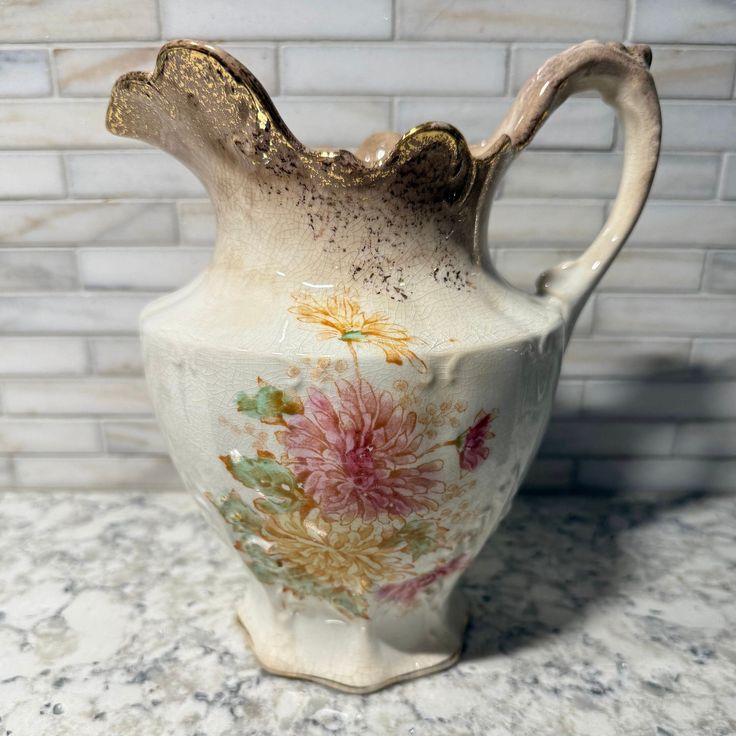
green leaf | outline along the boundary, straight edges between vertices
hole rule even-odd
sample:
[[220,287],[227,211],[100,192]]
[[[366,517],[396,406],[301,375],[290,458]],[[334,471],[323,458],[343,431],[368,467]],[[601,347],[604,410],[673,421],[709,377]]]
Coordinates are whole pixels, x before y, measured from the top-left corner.
[[435,522],[427,520],[413,520],[405,524],[389,541],[398,546],[403,544],[414,561],[423,555],[433,551],[438,545],[438,538],[439,530]]
[[233,527],[234,531],[242,536],[260,536],[261,519],[241,498],[236,491],[231,490],[227,495],[217,499],[208,493],[208,498],[228,524]]
[[297,482],[290,470],[275,460],[267,457],[251,458],[245,458],[236,453],[219,457],[232,476],[246,487],[254,489],[267,496],[278,512],[288,511],[300,507],[302,500],[302,496]]
[[294,392],[281,390],[269,384],[261,386],[254,396],[240,391],[236,396],[236,405],[238,411],[257,419],[266,424],[286,424],[283,418],[284,414],[290,415],[303,413],[303,405],[300,399]]
[[342,334],[339,338],[340,340],[348,342],[351,341],[363,341],[366,339],[366,335],[361,331],[357,329],[353,329],[355,330],[350,330]]

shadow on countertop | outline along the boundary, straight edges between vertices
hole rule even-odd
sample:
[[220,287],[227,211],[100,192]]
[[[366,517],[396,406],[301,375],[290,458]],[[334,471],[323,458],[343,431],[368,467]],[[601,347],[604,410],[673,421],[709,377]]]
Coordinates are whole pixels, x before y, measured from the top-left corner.
[[[621,595],[622,586],[640,563],[625,546],[621,538],[628,532],[652,524],[664,513],[698,504],[717,494],[699,490],[709,487],[710,462],[700,464],[703,477],[694,479],[691,489],[677,492],[637,494],[617,479],[612,479],[607,489],[579,487],[561,492],[522,491],[514,501],[510,511],[463,579],[462,587],[470,602],[471,618],[461,660],[468,661],[513,653],[582,622],[593,605]],[[640,415],[637,410],[646,399],[644,394],[652,383],[686,380],[693,386],[687,399],[692,419],[712,417],[710,383],[724,378],[701,367],[664,366],[657,364],[632,380],[625,405],[616,412],[622,420],[627,416],[626,405],[631,408],[630,416]],[[585,421],[613,421],[616,416],[587,413]]]

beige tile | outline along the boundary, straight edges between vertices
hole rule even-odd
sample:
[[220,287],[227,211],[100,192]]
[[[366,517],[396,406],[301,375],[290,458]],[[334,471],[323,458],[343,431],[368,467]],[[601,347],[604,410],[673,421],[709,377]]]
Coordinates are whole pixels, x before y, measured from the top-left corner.
[[726,376],[736,376],[736,339],[725,340],[694,339],[691,360],[693,370],[709,375]]
[[166,449],[163,437],[157,423],[152,420],[121,420],[117,421],[106,421],[103,426],[105,445],[109,453],[139,453],[166,454]]
[[64,197],[66,192],[62,159],[59,154],[53,153],[21,152],[23,153],[0,153],[0,199],[40,199]]
[[30,248],[20,249],[0,249],[0,292],[43,291],[65,291],[74,290],[78,285],[76,258],[73,250]]
[[639,419],[713,419],[736,418],[736,381],[651,381],[589,380],[585,386],[583,398],[583,412],[587,417]]
[[562,201],[558,202],[518,201],[503,199],[494,203],[491,211],[489,227],[489,240],[492,245],[498,246],[508,242],[515,242],[541,246],[561,242],[586,244],[591,242],[603,225],[604,217],[604,204],[599,202],[574,203]]
[[0,331],[9,334],[97,334],[137,334],[140,310],[157,295],[147,294],[88,294],[26,295],[8,296],[0,294]]
[[[597,287],[600,291],[621,291],[672,292],[697,291],[700,284],[704,258],[703,251],[671,250],[636,250],[628,249],[620,253]],[[502,275],[517,287],[530,290],[542,272],[556,265],[577,258],[581,252],[577,250],[533,249],[518,248],[497,251],[497,264]]]
[[568,346],[562,365],[562,375],[568,377],[606,377],[627,376],[645,379],[655,376],[663,376],[682,373],[687,371],[691,346],[689,339],[671,340],[663,339],[640,341],[628,339],[615,339],[596,338],[592,339],[573,339]]
[[[450,123],[460,130],[470,143],[477,143],[489,137],[501,122],[513,103],[512,98],[399,98],[397,105],[396,127],[402,132],[426,121],[441,121]],[[552,115],[539,132],[531,145],[532,149],[544,148],[609,149],[613,141],[614,115],[612,110],[595,99],[573,99],[568,101]]]
[[88,368],[88,360],[87,347],[83,338],[57,338],[46,336],[42,337],[0,337],[0,375],[10,376],[15,375],[73,375],[86,373]]
[[35,2],[24,0],[4,0],[2,7],[2,23],[0,27],[0,42],[75,41],[140,40],[158,38],[159,31],[156,4],[155,0],[126,0],[122,3],[115,0],[59,0]]
[[143,367],[141,346],[138,337],[127,338],[123,337],[103,337],[90,340],[93,371],[100,375],[140,375],[143,371]]
[[[712,292],[716,293],[721,292],[729,294],[736,294],[736,251],[713,251],[708,254],[704,279],[704,290],[708,292]],[[736,322],[736,312],[733,317]]]
[[411,39],[466,40],[490,41],[497,40],[563,40],[573,42],[592,37],[623,38],[626,9],[625,3],[588,0],[584,3],[574,0],[560,0],[552,5],[530,0],[497,0],[492,3],[482,3],[475,0],[457,0],[450,2],[443,0],[397,0],[397,25],[399,37]]
[[692,44],[696,43],[713,44],[729,44],[736,43],[736,22],[734,22],[734,9],[732,3],[719,0],[699,0],[696,6],[678,0],[637,0],[634,8],[633,23],[633,39],[645,42],[670,42]]
[[106,100],[81,100],[45,99],[32,101],[0,101],[0,149],[59,149],[133,147],[142,146],[137,141],[112,135],[105,127]]
[[318,3],[305,3],[300,0],[271,0],[267,3],[250,0],[240,0],[236,3],[226,0],[210,0],[206,3],[196,0],[160,0],[164,37],[181,38],[302,40],[307,39],[384,39],[392,37],[392,12],[390,0],[322,0]]
[[[53,55],[61,95],[73,97],[108,97],[114,83],[119,76],[130,71],[152,72],[160,44],[142,47],[119,46],[94,48],[88,47],[55,49]],[[249,68],[270,93],[277,91],[276,57],[275,46],[262,44],[223,44],[223,48]]]
[[650,201],[646,205],[628,243],[639,245],[656,245],[713,246],[736,247],[736,204],[727,203],[658,202]]
[[556,420],[551,423],[540,448],[540,454],[544,456],[638,456],[667,455],[671,452],[675,436],[675,423],[668,423],[609,421],[564,421]]
[[164,457],[145,456],[101,457],[16,458],[16,466],[18,485],[25,488],[46,488],[55,490],[80,489],[100,490],[121,488],[147,491],[153,489],[178,489],[183,486],[169,459]]
[[506,48],[484,44],[411,44],[387,43],[383,44],[305,44],[285,46],[282,51],[282,90],[283,94],[414,95],[503,95],[505,86]]
[[653,61],[651,69],[660,97],[669,98],[730,98],[732,93],[736,68],[736,49],[715,49],[692,47],[658,46],[653,48]]
[[[526,151],[516,160],[502,179],[503,197],[549,197],[614,198],[618,190],[623,158],[621,154],[598,152]],[[676,199],[709,199],[715,196],[719,178],[720,158],[717,154],[661,155],[650,197]]]
[[84,288],[149,291],[162,291],[178,288],[189,282],[206,268],[211,256],[211,248],[198,248],[173,246],[165,248],[82,248],[78,251],[80,279]]
[[736,421],[728,422],[685,422],[678,425],[674,446],[674,453],[690,456],[725,457],[736,457]]
[[50,95],[52,90],[49,66],[49,53],[46,49],[34,50],[0,49],[0,97],[40,97]]
[[655,493],[654,499],[661,504],[668,494],[678,495],[708,492],[732,493],[736,485],[736,461],[718,461],[693,458],[659,458],[653,459],[636,459],[584,460],[580,462],[578,480],[582,488],[618,493],[628,498],[652,498],[646,493]]
[[83,379],[8,381],[3,385],[3,405],[8,415],[95,415],[124,414],[149,415],[152,410],[143,379],[131,378],[86,378]]
[[0,243],[77,244],[83,242],[99,243],[112,242],[176,242],[177,228],[174,205],[150,202],[138,203],[117,203],[94,201],[59,201],[46,203],[16,203],[0,204]]
[[91,420],[42,418],[38,419],[28,419],[12,417],[0,417],[0,452],[37,454],[46,453],[75,453],[97,452],[102,451],[101,432],[97,422]]
[[616,295],[602,294],[597,297],[597,307],[594,330],[598,334],[641,335],[656,337],[672,336],[689,337],[694,335],[715,337],[736,335],[736,296],[664,295],[655,296],[639,295]]

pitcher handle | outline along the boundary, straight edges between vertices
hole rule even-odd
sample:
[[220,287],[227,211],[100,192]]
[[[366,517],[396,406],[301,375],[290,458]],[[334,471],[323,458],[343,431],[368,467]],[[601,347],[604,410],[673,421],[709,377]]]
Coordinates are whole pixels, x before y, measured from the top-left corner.
[[542,273],[537,280],[537,294],[557,301],[562,311],[567,327],[567,340],[587,299],[627,239],[639,216],[647,198],[658,160],[661,132],[661,119],[658,95],[649,70],[651,51],[647,45],[626,46],[587,41],[551,58],[523,87],[497,133],[509,136],[513,149],[520,152],[531,140],[548,116],[571,95],[592,89],[598,91],[605,102],[613,107],[623,124],[624,136],[624,162],[617,196],[605,225],[591,244],[578,259],[562,263]]

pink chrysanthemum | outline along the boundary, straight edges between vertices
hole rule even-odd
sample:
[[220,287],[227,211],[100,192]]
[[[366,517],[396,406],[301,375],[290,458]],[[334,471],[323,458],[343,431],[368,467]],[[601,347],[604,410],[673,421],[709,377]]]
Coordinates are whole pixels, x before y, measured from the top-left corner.
[[465,569],[470,563],[469,556],[462,554],[426,573],[398,583],[385,585],[380,588],[377,593],[377,598],[381,600],[399,602],[407,605],[413,603],[417,594],[438,580],[452,573]]
[[316,388],[310,389],[303,414],[286,417],[287,427],[282,436],[291,467],[306,493],[312,497],[324,515],[347,522],[357,517],[370,522],[381,512],[404,518],[415,512],[438,507],[429,494],[442,488],[442,481],[436,476],[442,468],[442,460],[421,462],[418,452],[423,436],[416,429],[416,415],[401,408],[388,392],[376,390],[365,379],[352,382],[337,380],[336,385],[338,402],[334,405],[326,395]]
[[462,469],[470,471],[479,466],[490,455],[490,450],[485,444],[487,438],[495,437],[494,433],[490,431],[490,425],[495,417],[494,413],[481,412],[477,416],[472,426],[457,438],[457,442],[459,454],[459,464]]

